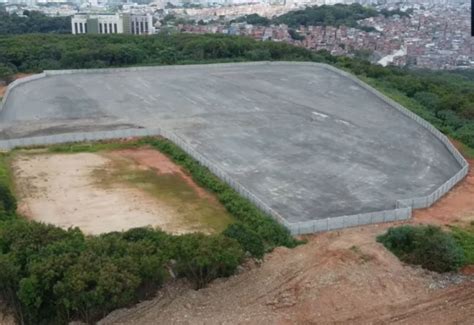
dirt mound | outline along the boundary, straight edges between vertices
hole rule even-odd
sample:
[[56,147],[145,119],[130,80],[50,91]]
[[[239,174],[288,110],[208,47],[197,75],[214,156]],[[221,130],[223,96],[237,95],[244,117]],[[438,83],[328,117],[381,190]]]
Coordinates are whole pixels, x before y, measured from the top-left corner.
[[[474,286],[464,285],[470,290],[439,289],[440,276],[421,269],[403,265],[390,253],[374,240],[388,225],[384,225],[345,230],[308,237],[308,243],[291,250],[280,247],[267,256],[261,266],[247,266],[248,270],[230,278],[215,281],[206,289],[195,291],[181,283],[168,286],[158,298],[141,304],[131,309],[114,312],[101,322],[101,324],[142,324],[175,323],[203,324],[242,323],[256,324],[271,323],[283,324],[306,323],[371,323],[396,321],[395,315],[406,322],[418,317],[417,309],[427,313],[436,310],[430,324],[446,324],[443,309],[453,312],[463,306],[472,312]],[[451,291],[456,304],[443,304],[443,297],[451,296]],[[463,319],[474,321],[474,315],[464,314]],[[462,297],[456,298],[457,293],[462,293]]]

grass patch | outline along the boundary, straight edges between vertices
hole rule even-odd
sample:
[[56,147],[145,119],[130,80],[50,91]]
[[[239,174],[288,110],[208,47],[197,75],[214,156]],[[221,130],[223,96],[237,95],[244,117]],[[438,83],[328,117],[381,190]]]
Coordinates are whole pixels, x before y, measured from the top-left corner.
[[464,264],[470,265],[474,265],[474,225],[470,225],[470,226],[465,228],[453,227],[452,232],[453,236],[456,241],[462,248],[465,254],[466,259]]
[[191,224],[193,231],[202,231],[208,233],[222,232],[234,219],[212,194],[207,193],[198,193],[181,175],[174,173],[161,174],[152,169],[143,169],[139,168],[132,159],[106,156],[112,163],[105,168],[100,168],[92,171],[97,185],[104,188],[112,188],[118,183],[124,183],[145,191],[159,200],[159,202],[172,209],[178,217],[176,222],[184,222],[189,227]]
[[107,141],[88,142],[61,144],[52,145],[47,147],[43,146],[43,148],[47,148],[48,151],[52,153],[76,153],[83,152],[96,153],[100,151],[110,151],[123,149],[132,148],[140,146],[140,143],[136,141],[128,141],[112,140]]
[[10,155],[6,153],[0,153],[0,184],[11,188],[12,184],[12,179],[10,167]]

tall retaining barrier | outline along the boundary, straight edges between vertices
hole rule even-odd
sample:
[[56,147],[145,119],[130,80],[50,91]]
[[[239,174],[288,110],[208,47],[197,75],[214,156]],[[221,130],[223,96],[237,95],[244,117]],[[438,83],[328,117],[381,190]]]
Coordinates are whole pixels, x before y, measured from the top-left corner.
[[[18,147],[101,140],[148,136],[163,136],[173,142],[228,184],[241,195],[251,201],[262,210],[287,228],[294,235],[305,234],[370,224],[410,219],[412,213],[412,209],[429,207],[467,175],[469,167],[467,162],[446,136],[425,120],[415,114],[351,74],[326,64],[306,62],[248,62],[246,63],[232,63],[193,65],[192,68],[213,68],[236,65],[285,65],[289,64],[321,67],[336,73],[351,80],[426,129],[447,148],[461,167],[459,171],[429,195],[394,201],[394,209],[336,217],[316,219],[302,222],[290,223],[281,215],[221,169],[216,164],[194,149],[184,140],[172,132],[158,128],[154,129],[128,129],[92,132],[82,132],[14,139],[0,140],[0,149],[9,150]],[[4,96],[0,111],[4,106],[12,89],[22,84],[49,76],[82,73],[117,73],[131,71],[144,71],[170,69],[185,69],[190,67],[185,65],[172,66],[116,68],[111,69],[63,70],[46,71],[40,74],[19,79],[10,84]]]

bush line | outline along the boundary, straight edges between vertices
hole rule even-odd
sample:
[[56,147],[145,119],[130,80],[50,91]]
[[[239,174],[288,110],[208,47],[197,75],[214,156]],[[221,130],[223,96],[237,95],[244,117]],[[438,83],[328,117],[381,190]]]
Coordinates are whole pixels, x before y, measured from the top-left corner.
[[426,269],[437,272],[445,272],[456,271],[463,266],[473,262],[474,232],[463,231],[459,229],[455,229],[454,233],[444,231],[440,228],[432,225],[422,226],[403,225],[403,226],[389,228],[386,233],[377,237],[377,241],[381,243],[401,260],[404,262],[420,266]]
[[232,275],[243,259],[246,251],[256,258],[262,258],[264,253],[280,245],[294,247],[297,243],[285,228],[267,216],[170,141],[160,138],[144,138],[130,142],[104,142],[57,145],[49,147],[49,152],[92,152],[144,146],[150,146],[167,155],[189,173],[198,184],[214,193],[237,221],[229,226],[222,234],[206,235],[197,233],[178,236],[168,234],[160,230],[148,227],[131,229],[124,232],[115,232],[94,236],[86,236],[77,227],[65,230],[55,226],[25,220],[16,214],[16,201],[11,191],[11,183],[8,163],[10,155],[2,154],[0,158],[0,270],[0,298],[11,307],[19,324],[65,324],[73,320],[93,323],[115,309],[133,304],[152,295],[168,279],[173,276],[187,278],[198,290],[214,279]]

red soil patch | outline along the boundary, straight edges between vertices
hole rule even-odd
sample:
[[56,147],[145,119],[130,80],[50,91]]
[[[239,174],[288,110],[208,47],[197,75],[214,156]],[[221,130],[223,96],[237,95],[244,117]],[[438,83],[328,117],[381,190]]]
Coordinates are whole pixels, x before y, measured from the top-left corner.
[[466,275],[474,275],[474,265],[468,265],[464,267],[459,271],[463,274]]
[[215,198],[195,183],[193,179],[180,167],[172,161],[165,155],[158,151],[153,149],[139,148],[141,149],[124,149],[111,152],[111,156],[116,156],[128,158],[133,160],[141,167],[147,169],[152,169],[161,174],[174,174],[184,179],[189,186],[195,190],[199,197],[216,200]]

